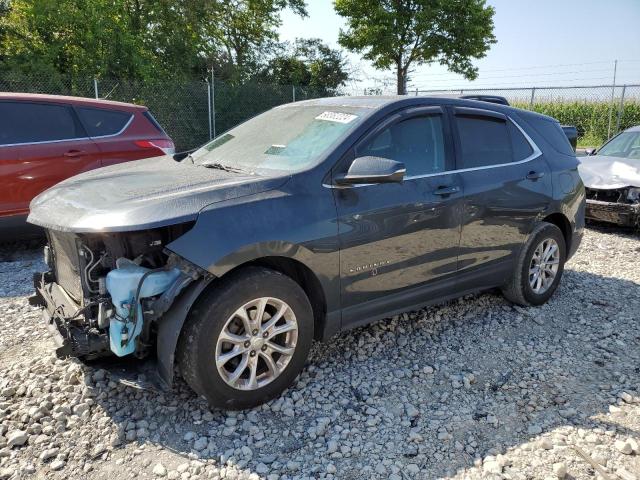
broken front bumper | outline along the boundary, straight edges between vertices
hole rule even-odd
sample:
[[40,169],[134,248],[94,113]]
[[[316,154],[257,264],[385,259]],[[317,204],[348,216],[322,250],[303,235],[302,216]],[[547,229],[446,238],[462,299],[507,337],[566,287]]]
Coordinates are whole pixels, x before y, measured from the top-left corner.
[[585,215],[587,219],[601,221],[629,227],[636,227],[640,226],[640,204],[631,205],[633,204],[616,203],[587,199],[586,204],[586,210]]
[[101,356],[109,352],[109,341],[106,335],[81,324],[83,317],[75,317],[81,308],[66,292],[61,286],[51,280],[50,272],[34,274],[34,285],[36,294],[29,299],[31,305],[44,307],[42,313],[42,319],[51,335],[56,347],[55,352],[59,358],[73,357],[94,358]]

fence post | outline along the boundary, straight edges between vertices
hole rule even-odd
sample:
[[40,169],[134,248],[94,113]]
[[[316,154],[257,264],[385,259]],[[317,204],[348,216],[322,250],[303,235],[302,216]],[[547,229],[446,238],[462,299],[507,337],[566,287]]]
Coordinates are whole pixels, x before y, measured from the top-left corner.
[[211,88],[210,83],[208,78],[204,81],[206,81],[207,87],[207,92],[208,100],[207,104],[208,108],[208,120],[209,136],[209,140],[213,139],[212,132],[212,118],[211,97]]
[[620,101],[619,109],[617,113],[617,117],[615,133],[619,132],[620,130],[621,119],[623,114],[624,108],[624,102],[626,87],[626,85],[623,85],[622,90]]
[[212,66],[211,71],[211,107],[212,129],[212,134],[213,134],[212,138],[216,138],[216,121],[215,98],[215,83],[214,70]]
[[608,136],[607,139],[611,138],[611,133],[612,119],[614,100],[616,83],[617,64],[617,60],[614,61],[614,66],[613,81],[611,97],[611,102],[609,110],[608,132]]
[[98,86],[98,82],[96,77],[93,78],[94,87],[95,99],[99,99],[99,93]]
[[292,85],[292,101],[295,102],[296,100],[296,92],[295,85]]
[[533,86],[531,94],[529,107],[531,110],[533,109],[534,99],[536,88],[534,87]]

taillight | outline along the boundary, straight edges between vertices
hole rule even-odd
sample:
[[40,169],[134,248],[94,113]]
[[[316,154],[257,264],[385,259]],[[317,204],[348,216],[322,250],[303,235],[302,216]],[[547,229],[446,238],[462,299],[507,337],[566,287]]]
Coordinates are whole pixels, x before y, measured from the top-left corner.
[[136,146],[145,149],[152,149],[154,148],[159,150],[166,155],[170,155],[175,153],[175,148],[174,144],[171,140],[165,139],[155,139],[153,140],[141,140],[135,141]]

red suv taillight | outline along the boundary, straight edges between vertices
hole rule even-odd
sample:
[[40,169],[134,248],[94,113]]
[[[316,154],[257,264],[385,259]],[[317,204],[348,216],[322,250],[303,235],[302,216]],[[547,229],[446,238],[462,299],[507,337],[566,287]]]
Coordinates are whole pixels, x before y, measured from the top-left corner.
[[154,139],[152,140],[141,140],[135,141],[136,146],[145,149],[157,149],[165,155],[175,154],[175,147],[174,143],[170,140],[166,139]]

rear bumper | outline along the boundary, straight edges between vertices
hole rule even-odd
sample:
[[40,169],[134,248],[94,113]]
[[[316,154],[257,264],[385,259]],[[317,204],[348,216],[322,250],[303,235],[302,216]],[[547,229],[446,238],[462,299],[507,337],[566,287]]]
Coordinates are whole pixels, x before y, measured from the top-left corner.
[[51,280],[51,273],[34,274],[34,286],[37,293],[29,299],[31,305],[43,306],[42,319],[51,335],[55,345],[55,353],[60,358],[74,357],[89,358],[95,358],[109,353],[109,343],[107,335],[83,325],[84,319],[82,315],[76,316],[81,307],[67,294],[61,286]]
[[628,227],[636,227],[640,226],[640,205],[634,205],[628,204],[607,202],[587,199],[586,204],[586,218],[592,220],[606,222]]

